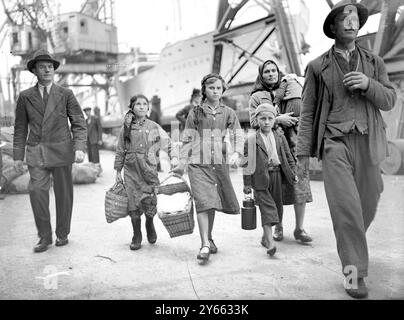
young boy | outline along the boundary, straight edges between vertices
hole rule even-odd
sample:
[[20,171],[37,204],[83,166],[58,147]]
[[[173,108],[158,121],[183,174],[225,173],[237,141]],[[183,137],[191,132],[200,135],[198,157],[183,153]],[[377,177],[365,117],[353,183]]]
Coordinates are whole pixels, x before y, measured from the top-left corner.
[[272,226],[276,224],[281,220],[283,213],[282,188],[282,179],[286,179],[291,183],[297,182],[294,161],[285,137],[277,133],[273,128],[276,115],[276,110],[274,106],[268,103],[263,103],[258,106],[256,110],[256,115],[259,128],[255,134],[248,137],[245,143],[244,150],[244,156],[247,163],[244,163],[243,179],[244,185],[243,193],[248,194],[254,189],[254,196],[261,213],[261,220],[264,234],[260,243],[268,249],[266,254],[273,256],[276,251],[276,247],[273,243],[272,232]]

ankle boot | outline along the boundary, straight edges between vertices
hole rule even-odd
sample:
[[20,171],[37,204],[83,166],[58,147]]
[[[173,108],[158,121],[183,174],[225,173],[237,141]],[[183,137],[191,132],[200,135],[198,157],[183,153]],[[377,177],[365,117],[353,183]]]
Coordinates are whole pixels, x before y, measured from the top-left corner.
[[133,236],[132,241],[130,245],[130,249],[133,250],[137,250],[141,248],[142,237],[141,228],[141,218],[139,217],[133,217],[131,218],[133,229]]
[[157,238],[157,236],[153,221],[153,217],[147,217],[146,215],[146,224],[147,238],[149,242],[149,243],[153,244],[156,242]]

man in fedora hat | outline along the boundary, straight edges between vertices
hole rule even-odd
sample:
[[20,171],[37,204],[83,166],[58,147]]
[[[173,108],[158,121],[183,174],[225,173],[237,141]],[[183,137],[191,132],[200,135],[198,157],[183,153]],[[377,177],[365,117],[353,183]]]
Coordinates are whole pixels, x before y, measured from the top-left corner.
[[363,298],[367,296],[367,288],[364,279],[368,274],[368,253],[366,232],[375,216],[377,206],[383,187],[379,164],[386,156],[387,146],[385,126],[380,110],[391,110],[396,102],[396,92],[389,81],[383,59],[358,46],[355,42],[359,30],[365,23],[368,17],[368,9],[361,4],[344,0],[335,5],[325,20],[323,30],[326,36],[336,41],[328,51],[309,63],[306,70],[306,78],[303,90],[303,105],[301,113],[297,147],[298,166],[308,167],[310,156],[322,159],[323,178],[343,273],[345,277],[345,291],[354,298]]
[[44,252],[52,242],[52,230],[50,221],[49,200],[49,191],[51,184],[50,176],[53,175],[53,186],[55,194],[56,212],[56,246],[67,245],[70,229],[73,200],[72,162],[83,162],[87,135],[85,120],[79,104],[71,90],[61,87],[53,82],[55,71],[60,65],[46,50],[38,50],[27,64],[27,69],[37,77],[38,82],[35,86],[21,92],[17,100],[14,133],[14,149],[13,154],[16,170],[21,169],[25,157],[30,174],[29,191],[31,204],[40,240],[34,248],[34,252]]
[[95,116],[91,115],[91,107],[87,107],[83,109],[86,115],[87,135],[87,145],[88,161],[95,164],[99,175],[101,174],[102,170],[100,163],[99,149],[102,144],[102,128],[100,118]]

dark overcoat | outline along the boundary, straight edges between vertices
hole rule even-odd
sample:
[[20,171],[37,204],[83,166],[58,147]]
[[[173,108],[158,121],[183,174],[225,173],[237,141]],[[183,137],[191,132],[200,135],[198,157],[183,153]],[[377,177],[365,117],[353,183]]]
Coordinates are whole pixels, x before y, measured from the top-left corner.
[[53,167],[60,167],[69,165],[74,162],[76,150],[84,151],[86,147],[87,134],[86,123],[81,108],[74,95],[72,90],[53,84],[50,91],[47,105],[45,106],[37,85],[21,92],[17,100],[14,134],[14,160],[23,160],[26,155],[26,161],[28,166]]
[[101,122],[99,118],[100,117],[90,116],[90,122],[87,126],[87,130],[88,138],[90,144],[96,144],[100,141],[102,141],[102,129]]
[[[332,90],[333,81],[332,74],[331,57],[333,48],[309,63],[307,67],[302,96],[302,109],[301,111],[297,145],[297,156],[309,156],[321,159],[323,140],[326,124],[330,109],[333,103]],[[368,89],[362,93],[366,99],[366,107],[368,123],[370,156],[372,164],[378,164],[386,157],[387,153],[386,125],[381,114],[380,110],[388,111],[392,109],[395,103],[397,97],[394,88],[388,78],[387,72],[382,58],[358,46],[357,46],[363,66],[363,73],[368,76],[370,81]]]
[[[259,130],[257,132],[248,136],[244,146],[243,181],[245,186],[252,186],[254,190],[265,190],[269,188],[270,181],[268,167],[269,166],[268,155],[265,145]],[[279,134],[273,129],[276,144],[277,152],[280,162],[282,177],[284,179],[290,184],[295,184],[295,162],[290,150],[286,139],[283,134]]]

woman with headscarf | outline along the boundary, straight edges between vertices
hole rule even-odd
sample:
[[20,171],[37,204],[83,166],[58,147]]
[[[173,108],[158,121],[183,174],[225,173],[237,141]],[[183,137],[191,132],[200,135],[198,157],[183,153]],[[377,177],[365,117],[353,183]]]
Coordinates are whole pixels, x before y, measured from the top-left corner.
[[[295,136],[291,136],[297,124],[301,106],[301,86],[298,85],[294,76],[290,75],[285,76],[280,72],[277,64],[273,60],[268,60],[259,66],[259,73],[257,77],[255,85],[250,96],[249,105],[250,123],[252,128],[257,129],[257,121],[255,111],[258,105],[265,103],[269,103],[273,105],[277,105],[279,114],[276,118],[276,124],[281,127],[288,136],[286,137],[295,160],[297,162],[295,143],[296,143]],[[294,232],[295,239],[305,243],[312,241],[311,237],[306,233],[303,227],[306,203],[312,201],[312,196],[310,188],[309,175],[308,170],[297,167],[299,179],[298,183],[292,185],[284,178],[283,189],[283,204],[288,205],[293,204],[295,212],[296,224]],[[282,217],[279,217],[279,224],[275,225],[274,240],[279,241],[283,240],[283,232]]]

